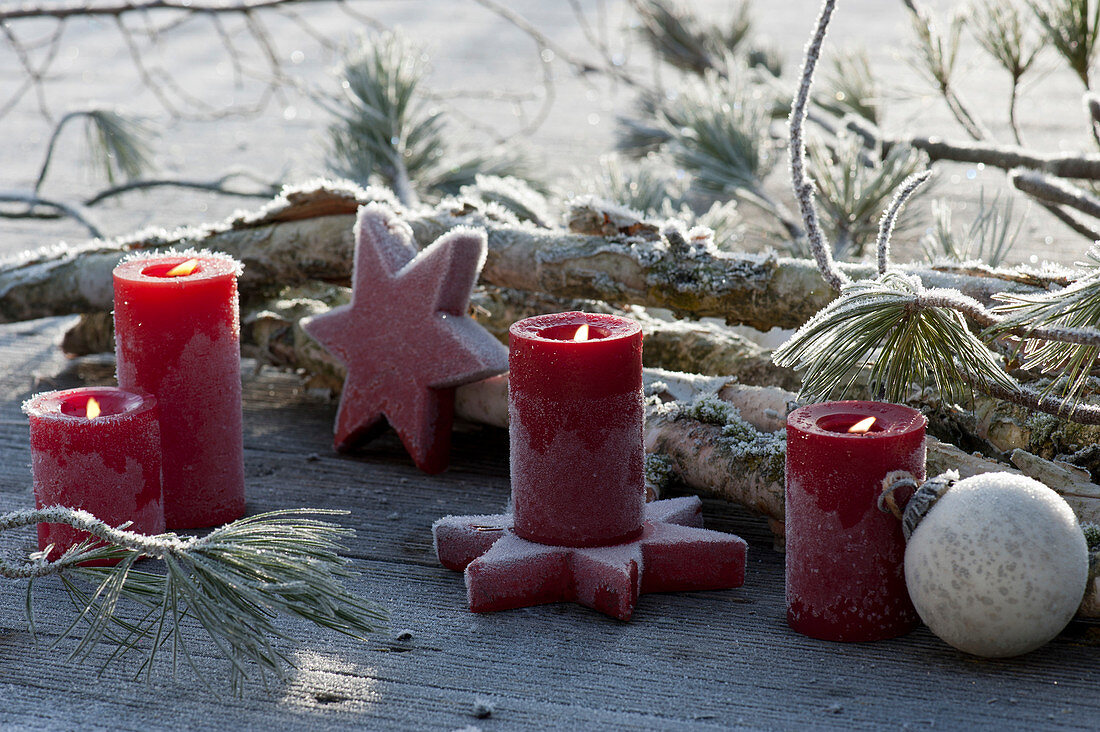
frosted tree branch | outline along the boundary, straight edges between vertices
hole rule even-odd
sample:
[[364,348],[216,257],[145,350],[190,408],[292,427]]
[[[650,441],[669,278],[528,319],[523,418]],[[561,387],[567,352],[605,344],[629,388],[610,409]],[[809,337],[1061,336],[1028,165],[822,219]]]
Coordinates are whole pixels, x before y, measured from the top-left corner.
[[1017,390],[1011,390],[995,384],[983,384],[981,388],[990,396],[1025,407],[1032,410],[1068,419],[1083,425],[1100,425],[1100,405],[1073,403],[1068,403],[1062,399],[1051,395],[1045,395],[1025,385],[1019,386]]
[[[173,534],[150,536],[112,527],[86,511],[59,506],[51,506],[41,509],[17,511],[0,516],[0,531],[32,525],[42,522],[64,524],[86,532],[99,539],[115,546],[127,548],[147,556],[163,559],[166,554],[190,548],[203,540],[194,538],[182,540]],[[55,561],[49,563],[42,554],[37,554],[25,563],[17,565],[0,558],[0,576],[11,578],[32,578],[55,574],[88,559],[84,551],[67,552]]]
[[884,212],[880,222],[877,244],[877,253],[878,271],[880,275],[886,272],[889,262],[889,251],[893,230],[897,219],[908,200],[932,175],[933,171],[927,170],[911,176],[904,181],[893,198],[889,207]]
[[[937,288],[923,291],[915,297],[915,304],[919,307],[940,307],[952,309],[964,315],[976,324],[984,328],[993,328],[1001,325],[1005,322],[1003,317],[991,311],[975,299],[951,290]],[[1037,326],[1012,328],[1009,332],[1032,339],[1046,340],[1100,347],[1100,331],[1092,329]]]
[[792,182],[803,220],[807,238],[819,269],[828,284],[836,291],[851,280],[838,269],[833,259],[829,244],[819,222],[814,202],[813,184],[808,178],[805,171],[806,146],[803,134],[814,74],[824,39],[835,5],[835,0],[824,0],[813,35],[805,48],[800,84],[792,106],[789,121],[790,149],[790,169]]

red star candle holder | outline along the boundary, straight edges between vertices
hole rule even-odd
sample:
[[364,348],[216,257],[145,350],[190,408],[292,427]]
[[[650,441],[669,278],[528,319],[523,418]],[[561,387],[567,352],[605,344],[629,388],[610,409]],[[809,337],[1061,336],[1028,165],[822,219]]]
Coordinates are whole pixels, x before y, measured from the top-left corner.
[[925,476],[925,417],[918,411],[904,406],[873,402],[843,401],[806,405],[789,414],[787,425],[786,504],[786,592],[788,625],[796,631],[815,638],[838,641],[867,641],[895,637],[911,631],[919,621],[906,589],[903,566],[905,544],[900,521],[877,508],[883,480],[890,471],[906,470],[922,482]]
[[[146,534],[161,534],[165,528],[161,484],[161,455],[155,398],[112,387],[92,387],[37,394],[24,403],[23,410],[29,417],[34,494],[37,508],[59,505],[87,511],[114,527],[131,521],[130,530]],[[68,548],[90,538],[89,534],[64,524],[39,523],[38,542],[41,551],[52,545],[49,558],[54,561]]]
[[641,331],[634,321],[607,315],[574,312],[532,317],[513,324],[510,330],[509,423],[513,514],[447,517],[432,526],[437,554],[443,566],[465,573],[470,609],[479,613],[570,600],[623,620],[631,619],[639,593],[740,587],[744,580],[746,545],[739,537],[703,529],[698,497],[645,503]]

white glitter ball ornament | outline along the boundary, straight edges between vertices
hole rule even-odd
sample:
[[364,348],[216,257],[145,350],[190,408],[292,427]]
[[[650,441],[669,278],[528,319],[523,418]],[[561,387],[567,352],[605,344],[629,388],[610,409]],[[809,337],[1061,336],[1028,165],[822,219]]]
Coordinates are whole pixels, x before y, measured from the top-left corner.
[[941,639],[960,650],[984,657],[1009,657],[1029,652],[1054,638],[1068,623],[1081,603],[1087,581],[1088,555],[1085,539],[1074,513],[1061,497],[1042,483],[1024,476],[1006,473],[988,473],[961,480],[949,488],[931,507],[909,537],[905,557],[905,573],[909,594],[922,620]]

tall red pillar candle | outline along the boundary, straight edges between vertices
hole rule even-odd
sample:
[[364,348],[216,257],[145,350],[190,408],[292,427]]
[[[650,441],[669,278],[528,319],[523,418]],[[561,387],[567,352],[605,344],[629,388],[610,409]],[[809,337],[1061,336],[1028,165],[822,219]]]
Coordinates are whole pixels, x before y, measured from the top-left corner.
[[[162,533],[165,528],[162,500],[160,442],[155,398],[110,387],[94,387],[37,394],[23,404],[23,411],[29,416],[34,494],[37,508],[56,505],[85,510],[113,527],[131,521],[130,531],[148,534]],[[38,547],[43,550],[52,543],[51,559],[55,559],[68,548],[88,538],[89,534],[64,524],[40,523],[38,527]]]
[[164,480],[165,519],[169,530],[219,525],[241,517],[245,509],[237,278],[241,269],[239,262],[223,254],[203,252],[138,256],[120,263],[114,270],[114,295],[118,380],[121,387],[155,394],[159,407]]
[[[866,641],[895,637],[909,632],[919,621],[906,589],[903,568],[905,545],[900,521],[877,507],[884,477],[893,470],[906,470],[922,481],[925,476],[925,416],[905,406],[871,402],[845,401],[806,405],[789,414],[787,425],[786,504],[786,584],[787,616],[789,627],[812,637],[840,641]],[[849,432],[854,426],[873,416],[874,421],[866,432]]]
[[640,326],[631,320],[608,315],[571,312],[526,318],[510,327],[509,385],[510,457],[514,530],[521,538],[544,544],[585,547],[622,543],[641,535],[644,511],[643,397],[641,363],[642,336]]

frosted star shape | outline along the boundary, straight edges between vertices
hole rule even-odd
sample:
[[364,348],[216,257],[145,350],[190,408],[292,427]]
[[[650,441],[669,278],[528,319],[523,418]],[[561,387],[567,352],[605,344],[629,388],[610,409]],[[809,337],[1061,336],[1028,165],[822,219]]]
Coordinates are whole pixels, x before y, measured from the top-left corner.
[[464,571],[470,610],[479,613],[555,602],[572,601],[624,621],[631,618],[640,593],[728,589],[743,585],[747,545],[739,536],[702,529],[701,502],[697,497],[683,497],[647,503],[641,536],[633,541],[609,546],[583,548],[547,545],[524,540],[514,533],[512,515],[448,516],[433,523],[433,534],[437,555],[442,565],[456,571]]
[[334,444],[339,451],[348,449],[389,422],[419,469],[437,474],[447,466],[453,417],[454,387],[507,371],[507,348],[467,315],[470,294],[486,258],[486,240],[483,231],[458,227],[418,252],[410,228],[386,207],[374,204],[360,208],[356,223],[352,297],[349,305],[338,307],[305,323],[305,331],[346,366],[347,372],[334,429]]

